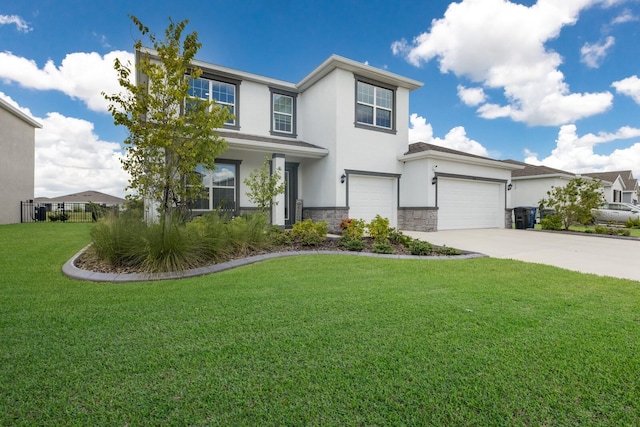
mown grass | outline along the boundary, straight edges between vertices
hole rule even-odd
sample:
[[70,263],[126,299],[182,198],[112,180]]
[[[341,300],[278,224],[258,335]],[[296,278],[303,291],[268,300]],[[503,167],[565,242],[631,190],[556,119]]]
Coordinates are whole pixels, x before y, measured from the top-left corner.
[[580,274],[546,266],[496,259],[432,261],[376,259],[334,256],[305,256],[273,260],[214,275],[176,281],[118,284],[75,282],[61,275],[60,266],[89,240],[90,224],[44,224],[0,226],[0,425],[570,425],[639,425],[640,417],[640,283]]

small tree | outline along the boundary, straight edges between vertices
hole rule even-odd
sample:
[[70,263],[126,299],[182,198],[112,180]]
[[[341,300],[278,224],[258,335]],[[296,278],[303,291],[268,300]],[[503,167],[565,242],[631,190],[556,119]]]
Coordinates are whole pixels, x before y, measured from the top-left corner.
[[592,180],[579,177],[571,179],[564,187],[553,187],[547,193],[547,198],[540,200],[540,208],[550,208],[554,210],[556,215],[560,217],[565,231],[573,224],[579,223],[585,225],[593,221],[591,210],[599,206],[604,202],[600,180]]
[[195,32],[182,36],[188,20],[175,23],[171,20],[164,37],[161,41],[134,16],[130,17],[143,36],[148,36],[155,52],[151,53],[143,49],[141,40],[136,41],[134,48],[139,59],[136,65],[139,81],[131,82],[131,64],[123,64],[117,59],[113,65],[119,76],[119,83],[125,92],[110,95],[103,93],[104,98],[110,102],[109,110],[113,116],[115,124],[125,126],[130,133],[125,140],[127,147],[123,167],[130,175],[129,187],[143,197],[160,202],[160,218],[167,226],[172,212],[185,207],[187,201],[196,197],[202,190],[202,182],[197,177],[196,166],[201,165],[208,169],[214,169],[216,157],[227,149],[226,141],[215,133],[231,116],[229,111],[214,102],[189,96],[190,78],[198,78],[203,71],[190,65],[201,45]]
[[266,213],[268,208],[273,204],[278,204],[274,200],[275,196],[285,193],[285,183],[281,181],[282,177],[282,172],[280,167],[271,172],[269,157],[267,155],[261,167],[251,172],[249,176],[243,181],[249,190],[246,194],[250,201],[256,204],[261,212]]

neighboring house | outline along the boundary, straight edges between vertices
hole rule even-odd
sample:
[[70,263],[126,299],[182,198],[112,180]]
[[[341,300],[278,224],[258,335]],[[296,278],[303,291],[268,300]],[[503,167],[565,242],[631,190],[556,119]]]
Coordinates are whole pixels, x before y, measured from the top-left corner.
[[96,191],[89,190],[82,192],[74,193],[53,198],[39,197],[33,200],[37,204],[46,206],[48,211],[57,210],[71,210],[76,209],[80,206],[92,203],[106,207],[121,206],[127,201],[125,199]]
[[541,200],[548,197],[547,193],[553,187],[564,187],[571,180],[576,178],[576,174],[569,172],[540,165],[540,166],[528,164],[513,160],[505,160],[505,162],[522,166],[522,169],[512,171],[511,178],[512,187],[511,192],[511,199],[512,207],[538,207]]
[[593,178],[600,179],[605,187],[605,197],[608,202],[622,202],[634,204],[638,204],[639,186],[637,179],[633,178],[633,173],[629,170],[619,171],[592,173],[583,174]]
[[34,191],[35,129],[43,126],[26,114],[4,100],[0,97],[0,145],[2,152],[0,159],[0,198],[2,202],[2,208],[0,208],[0,224],[19,223],[21,219],[21,202],[33,199]]
[[[425,144],[408,146],[409,93],[423,86],[420,82],[333,54],[298,83],[287,82],[199,61],[193,63],[204,71],[200,78],[191,81],[191,95],[213,100],[229,109],[236,116],[217,132],[228,141],[229,149],[217,159],[215,171],[199,170],[208,195],[192,205],[194,214],[207,212],[219,207],[239,213],[255,211],[255,206],[247,199],[245,180],[253,170],[260,167],[266,155],[272,160],[272,168],[282,168],[286,190],[272,210],[272,224],[287,227],[304,218],[328,221],[330,230],[336,231],[342,219],[359,218],[368,221],[379,215],[389,219],[391,226],[406,229],[432,231],[449,228],[500,227],[511,226],[507,188],[511,170],[522,167]],[[137,56],[154,53],[144,48]],[[153,210],[147,205],[147,215],[153,215]]]

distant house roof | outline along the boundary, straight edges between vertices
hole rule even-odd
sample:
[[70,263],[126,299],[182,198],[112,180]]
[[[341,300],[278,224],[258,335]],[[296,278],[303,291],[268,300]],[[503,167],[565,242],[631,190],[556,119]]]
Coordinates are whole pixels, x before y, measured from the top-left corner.
[[[609,172],[601,172],[585,173],[581,175],[583,175],[609,183],[614,183],[619,176],[626,187],[626,183],[622,176],[620,171],[611,171]],[[629,171],[625,171],[628,173]]]
[[588,173],[584,174],[584,175],[599,179],[603,181],[614,182],[619,175],[627,191],[636,191],[638,187],[638,181],[634,178],[631,170],[625,170],[621,171],[615,171],[592,173]]
[[42,128],[42,125],[30,116],[1,98],[0,99],[0,108],[4,109],[18,118],[35,128]]
[[53,198],[42,197],[34,199],[36,202],[57,203],[86,203],[91,202],[99,204],[107,204],[111,205],[124,203],[126,200],[122,198],[95,191],[89,190],[87,191],[70,194]]
[[574,173],[541,165],[534,165],[525,163],[510,159],[508,159],[503,161],[505,162],[517,165],[521,165],[525,167],[522,169],[512,171],[512,177],[523,177],[546,176],[566,176],[571,177],[576,175]]

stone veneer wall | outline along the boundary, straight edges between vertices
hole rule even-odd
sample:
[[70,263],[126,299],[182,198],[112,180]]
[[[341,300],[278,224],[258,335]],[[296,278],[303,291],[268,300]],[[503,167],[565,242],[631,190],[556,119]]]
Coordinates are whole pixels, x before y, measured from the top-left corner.
[[303,219],[310,219],[315,222],[318,221],[327,221],[328,225],[328,229],[330,233],[340,233],[340,224],[343,219],[348,219],[349,210],[345,207],[321,208],[316,208],[302,207],[302,215]]
[[506,208],[505,211],[505,227],[506,229],[510,229],[513,228],[513,219],[512,217],[513,209],[509,208]]
[[438,207],[402,207],[398,209],[398,230],[416,231],[433,232],[437,231],[438,221]]

